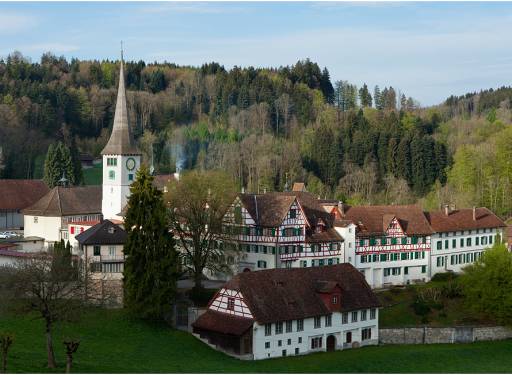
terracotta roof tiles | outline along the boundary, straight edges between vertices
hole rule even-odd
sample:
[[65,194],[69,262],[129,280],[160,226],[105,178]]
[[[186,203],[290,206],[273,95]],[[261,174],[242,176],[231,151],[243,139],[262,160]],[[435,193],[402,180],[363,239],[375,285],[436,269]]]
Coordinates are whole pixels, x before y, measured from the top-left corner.
[[36,202],[47,193],[48,193],[49,189],[43,180],[29,180],[7,179],[0,179],[0,210],[20,210],[30,206]]

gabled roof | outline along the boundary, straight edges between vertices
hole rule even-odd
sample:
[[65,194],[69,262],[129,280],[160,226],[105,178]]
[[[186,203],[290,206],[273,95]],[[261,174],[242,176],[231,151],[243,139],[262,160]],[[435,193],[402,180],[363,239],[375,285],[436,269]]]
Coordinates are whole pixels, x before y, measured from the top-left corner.
[[102,186],[58,187],[51,190],[31,206],[22,211],[24,215],[43,216],[66,216],[92,214],[101,214],[102,192]]
[[141,153],[137,147],[133,138],[129,124],[125,86],[123,62],[121,59],[118,91],[112,132],[109,141],[100,154],[104,155],[108,154],[113,155],[140,155]]
[[[328,314],[332,311],[324,303],[318,292],[322,292],[325,288],[318,290],[319,286],[329,286],[338,285],[341,289],[341,311],[348,311],[364,308],[379,307],[380,303],[360,272],[350,264],[346,263],[337,265],[318,267],[283,269],[273,269],[236,274],[232,280],[225,284],[224,288],[240,291],[255,320],[261,324],[279,321],[305,318]],[[229,319],[230,315],[225,314],[224,319]]]
[[36,202],[47,193],[49,189],[43,180],[29,180],[7,179],[0,179],[0,210],[20,210],[30,206]]
[[447,215],[443,210],[428,212],[426,214],[431,226],[435,232],[445,232],[463,230],[506,227],[505,223],[491,211],[485,207],[475,208],[476,220],[473,220],[473,209],[471,208],[454,210]]
[[258,226],[267,227],[276,227],[280,225],[286,216],[291,206],[295,200],[295,196],[290,196],[279,193],[268,193],[264,194],[240,194],[239,197],[242,203]]
[[388,205],[386,206],[345,206],[343,219],[350,220],[356,224],[360,235],[384,235],[392,219],[396,217],[401,227],[407,235],[428,235],[433,233],[432,229],[423,211],[419,206],[413,205]]
[[99,223],[88,229],[76,236],[76,240],[82,245],[120,245],[125,243],[127,235],[126,231],[119,226],[115,224],[108,220],[104,220]]

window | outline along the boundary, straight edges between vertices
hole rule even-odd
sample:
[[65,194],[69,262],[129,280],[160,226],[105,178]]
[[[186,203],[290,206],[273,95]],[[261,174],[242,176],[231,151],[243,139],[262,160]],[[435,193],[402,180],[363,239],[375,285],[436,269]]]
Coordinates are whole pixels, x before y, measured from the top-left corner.
[[116,250],[115,246],[109,246],[109,256],[115,256],[116,254]]
[[478,246],[479,244],[479,240],[481,239],[477,236],[476,238],[475,236],[475,245]]
[[437,250],[442,250],[442,241],[437,241],[436,246],[437,246]]
[[373,308],[371,309],[370,310],[370,319],[373,320],[376,318],[376,310],[377,309]]
[[100,256],[101,254],[101,249],[99,245],[94,245],[93,250],[93,255],[96,256]]
[[287,351],[286,350],[282,350],[282,356],[285,357],[287,356]]
[[311,339],[311,349],[315,349],[322,348],[322,337],[316,337]]
[[268,349],[270,348],[270,342],[265,342],[265,348]]
[[282,334],[283,332],[283,324],[282,322],[278,322],[276,323],[275,332],[277,334]]
[[287,341],[287,345],[291,345],[291,340],[290,337]]
[[325,318],[325,327],[331,327],[332,325],[332,315],[326,315]]
[[314,328],[320,328],[321,326],[321,318],[319,317],[315,317],[314,320]]
[[468,246],[468,247],[472,245],[472,240],[469,236],[466,240],[466,246]]
[[362,341],[371,339],[371,328],[366,328],[362,329]]
[[426,273],[426,265],[423,265],[421,268],[421,273]]
[[39,217],[35,216],[34,215],[33,222],[37,224],[38,222],[38,218]]
[[408,275],[408,267],[406,267],[408,266],[404,267],[404,275]]
[[303,268],[307,267],[307,261],[301,261],[302,266]]
[[110,172],[109,170],[109,178],[110,180],[114,180],[115,178],[115,171],[111,170]]
[[227,309],[230,310],[234,310],[235,303],[235,299],[232,297],[228,297],[227,305]]
[[289,214],[290,218],[296,218],[296,209],[290,209]]
[[302,337],[298,337],[298,342],[299,344],[302,343]]
[[460,247],[464,247],[464,240],[462,237],[460,240]]
[[298,355],[299,353],[299,348],[295,348],[295,355]]
[[445,245],[445,249],[448,249],[449,247],[449,240],[445,240],[445,244],[443,245]]
[[332,304],[337,304],[338,302],[338,296],[333,296],[332,299]]
[[358,320],[358,313],[359,312],[355,311],[353,312],[352,313],[352,322],[357,322]]
[[298,319],[297,322],[297,329],[298,333],[299,331],[303,331],[304,329],[304,323],[303,319]]
[[381,245],[386,245],[387,241],[386,242],[386,237],[382,237],[381,240]]
[[366,321],[367,319],[367,310],[361,310],[361,321]]
[[345,311],[342,315],[342,324],[348,324],[348,313],[346,312]]
[[407,244],[407,237],[402,237],[401,242],[402,246],[403,245]]
[[493,237],[491,234],[489,237],[489,244],[492,244],[493,242]]
[[265,336],[270,336],[271,334],[271,332],[272,324],[265,324]]
[[128,174],[128,179],[129,181],[133,181],[133,174]]
[[292,332],[292,321],[290,320],[288,321],[286,321],[286,332]]
[[257,262],[258,268],[267,268],[267,263],[268,262],[264,261],[261,260]]
[[278,347],[281,347],[282,345],[282,340],[278,340]]
[[452,249],[455,249],[456,247],[456,239],[453,239],[452,242]]

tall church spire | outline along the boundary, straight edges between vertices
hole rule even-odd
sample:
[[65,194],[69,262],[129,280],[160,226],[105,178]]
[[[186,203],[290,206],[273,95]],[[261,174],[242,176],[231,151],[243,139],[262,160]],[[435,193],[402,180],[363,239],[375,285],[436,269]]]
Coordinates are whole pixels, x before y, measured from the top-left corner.
[[140,155],[141,153],[138,149],[134,141],[129,124],[128,119],[127,103],[126,96],[124,74],[124,67],[122,43],[121,41],[121,57],[118,92],[113,126],[110,138],[101,155],[127,155],[131,154]]

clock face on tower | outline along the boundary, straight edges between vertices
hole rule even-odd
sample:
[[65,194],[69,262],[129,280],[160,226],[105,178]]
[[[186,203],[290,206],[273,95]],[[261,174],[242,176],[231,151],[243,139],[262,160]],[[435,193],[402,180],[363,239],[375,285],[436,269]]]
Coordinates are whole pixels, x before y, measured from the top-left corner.
[[136,162],[135,162],[134,158],[128,158],[126,162],[126,165],[127,169],[131,171],[134,170],[135,166],[136,166]]

